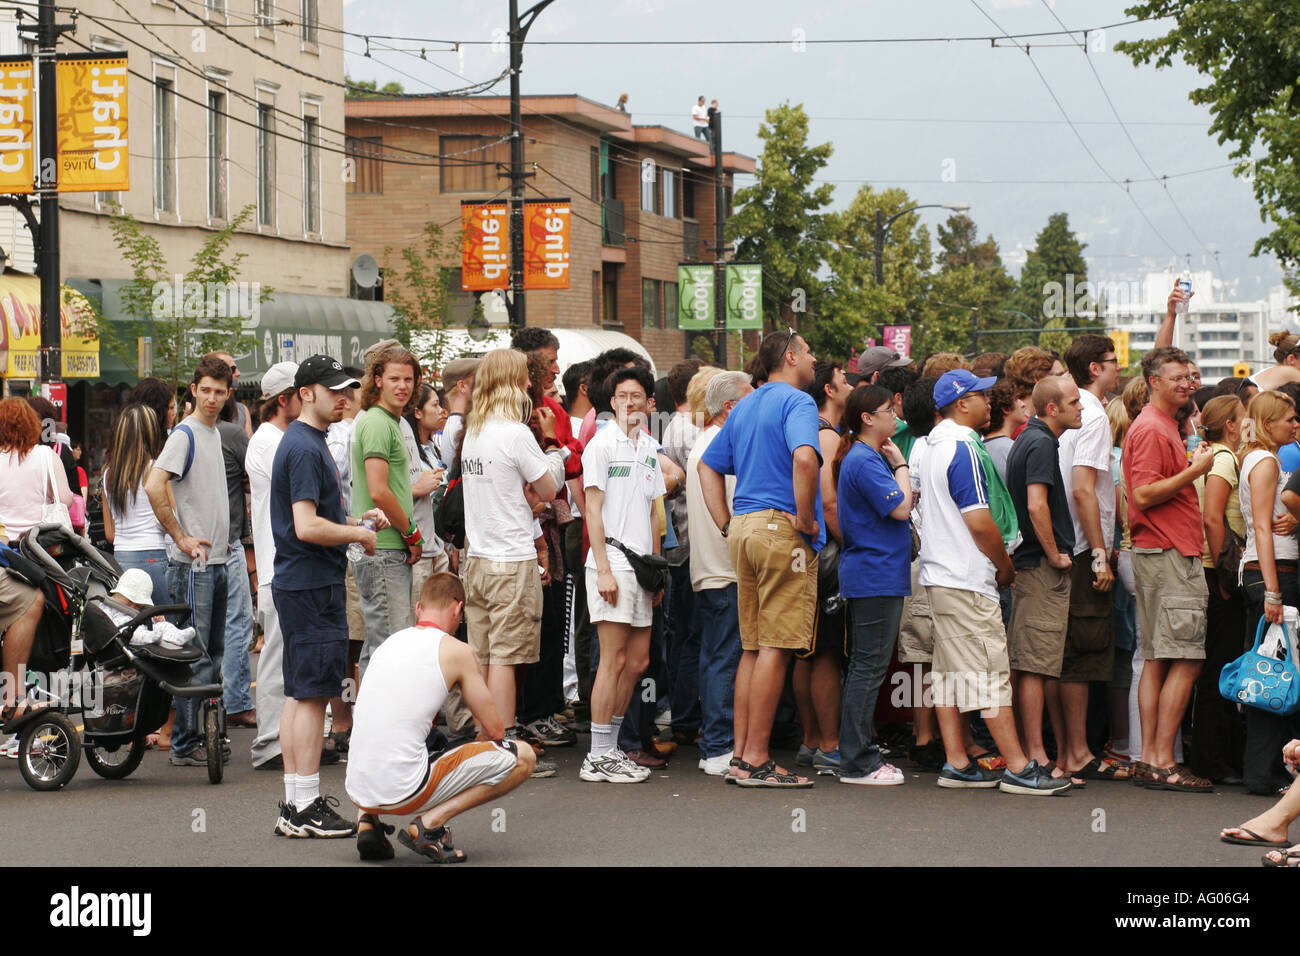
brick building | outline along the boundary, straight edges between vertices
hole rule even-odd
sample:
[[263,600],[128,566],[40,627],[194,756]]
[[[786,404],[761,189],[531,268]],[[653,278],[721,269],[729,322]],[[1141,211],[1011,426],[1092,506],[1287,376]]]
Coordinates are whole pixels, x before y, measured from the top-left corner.
[[[676,329],[677,266],[681,261],[712,261],[715,207],[712,156],[703,141],[666,127],[633,125],[630,115],[577,95],[522,97],[526,168],[534,172],[525,195],[572,200],[570,289],[527,293],[527,324],[566,328],[604,328],[623,332],[641,341],[662,370],[689,354],[688,334]],[[349,149],[356,161],[355,181],[347,185],[347,232],[353,254],[369,253],[385,266],[384,247],[399,250],[418,241],[427,221],[442,224],[447,235],[458,240],[461,201],[508,197],[509,138],[509,97],[401,97],[347,99],[345,110]],[[729,206],[734,173],[755,171],[753,158],[724,152],[725,196]],[[472,293],[462,293],[452,321],[468,317]],[[453,273],[453,288],[460,289],[458,260],[444,263]]]

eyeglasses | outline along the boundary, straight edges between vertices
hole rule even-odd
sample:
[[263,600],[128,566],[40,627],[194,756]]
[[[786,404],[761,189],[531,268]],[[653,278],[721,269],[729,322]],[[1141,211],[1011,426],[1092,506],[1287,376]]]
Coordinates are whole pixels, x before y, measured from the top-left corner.
[[1163,376],[1159,376],[1163,380],[1175,384],[1186,383],[1190,383],[1194,381],[1194,377],[1186,374],[1170,378]]
[[897,416],[897,413],[891,405],[869,413],[875,415],[889,414]]
[[237,364],[229,364],[229,368],[232,373],[238,372],[239,370]]
[[1105,365],[1110,364],[1114,364],[1118,367],[1118,361],[1117,357],[1113,357],[1100,360],[1099,364]]

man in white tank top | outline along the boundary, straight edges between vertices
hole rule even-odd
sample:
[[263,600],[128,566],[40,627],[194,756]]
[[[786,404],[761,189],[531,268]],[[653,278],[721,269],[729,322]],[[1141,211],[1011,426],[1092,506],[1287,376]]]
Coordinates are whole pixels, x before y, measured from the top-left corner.
[[[416,606],[417,625],[397,631],[373,651],[354,709],[346,782],[346,792],[359,809],[357,847],[362,860],[391,859],[394,851],[386,836],[395,829],[381,822],[381,815],[417,814],[398,835],[399,842],[435,863],[462,863],[467,856],[454,848],[448,821],[457,814],[506,794],[530,777],[537,758],[523,740],[504,741],[505,729],[469,646],[454,639],[466,600],[463,585],[455,575],[440,571],[427,578]],[[449,691],[457,686],[481,730],[479,739],[434,756],[428,753],[425,743]]]

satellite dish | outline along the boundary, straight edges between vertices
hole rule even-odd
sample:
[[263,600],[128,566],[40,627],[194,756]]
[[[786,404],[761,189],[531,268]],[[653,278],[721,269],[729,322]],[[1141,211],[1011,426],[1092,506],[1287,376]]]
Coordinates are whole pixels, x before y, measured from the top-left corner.
[[374,258],[368,254],[361,254],[354,261],[351,268],[352,278],[358,287],[368,289],[374,287],[379,277],[379,268]]

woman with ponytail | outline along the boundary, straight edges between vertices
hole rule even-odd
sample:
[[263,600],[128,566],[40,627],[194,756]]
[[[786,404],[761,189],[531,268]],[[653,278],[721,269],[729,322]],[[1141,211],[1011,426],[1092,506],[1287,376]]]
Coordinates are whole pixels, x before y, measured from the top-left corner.
[[841,594],[849,601],[851,652],[844,684],[840,731],[840,782],[880,786],[903,784],[903,773],[885,761],[872,742],[871,725],[877,698],[898,632],[905,598],[910,592],[910,515],[912,496],[906,459],[891,439],[896,427],[892,393],[877,385],[857,387],[847,401],[843,422],[844,431],[833,464],[839,503],[839,515],[844,548],[840,565]]

